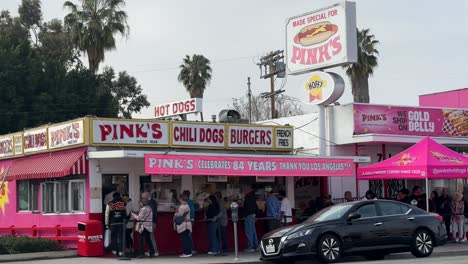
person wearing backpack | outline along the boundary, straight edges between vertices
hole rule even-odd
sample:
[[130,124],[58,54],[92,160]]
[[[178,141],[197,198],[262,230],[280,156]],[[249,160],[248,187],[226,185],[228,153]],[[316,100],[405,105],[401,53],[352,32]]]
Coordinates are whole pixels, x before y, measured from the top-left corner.
[[190,217],[190,208],[187,202],[188,198],[182,194],[179,198],[179,202],[180,204],[175,213],[173,218],[174,224],[174,229],[179,235],[183,245],[182,254],[178,257],[185,258],[192,257],[192,249],[193,249],[191,236],[192,230],[192,225]]

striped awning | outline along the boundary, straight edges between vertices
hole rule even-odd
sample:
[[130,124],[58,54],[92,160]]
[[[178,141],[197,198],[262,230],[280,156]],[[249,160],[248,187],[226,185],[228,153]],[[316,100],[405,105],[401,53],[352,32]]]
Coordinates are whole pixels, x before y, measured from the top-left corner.
[[66,150],[55,152],[53,152],[24,157],[13,161],[7,175],[7,180],[43,179],[50,178],[57,178],[72,175],[82,175],[87,174],[88,164],[86,157],[86,152],[87,148],[80,148],[76,149]]

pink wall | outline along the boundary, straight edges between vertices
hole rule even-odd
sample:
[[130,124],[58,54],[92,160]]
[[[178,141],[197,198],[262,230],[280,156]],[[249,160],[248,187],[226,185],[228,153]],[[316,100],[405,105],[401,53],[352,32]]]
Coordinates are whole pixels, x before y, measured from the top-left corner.
[[[3,211],[2,204],[0,204],[0,227],[8,227],[13,225],[17,227],[31,227],[35,225],[39,227],[52,227],[58,225],[69,227],[70,226],[77,226],[77,222],[89,219],[89,202],[86,203],[86,213],[64,214],[43,214],[39,212],[35,213],[29,212],[17,212],[17,185],[16,181],[5,182],[7,187],[6,192],[9,201],[4,206],[4,213]],[[86,201],[89,201],[89,189],[88,180],[85,187],[86,193]],[[39,208],[41,208],[41,194],[39,190]]]
[[468,109],[468,88],[464,88],[466,89],[462,89],[444,92],[424,95],[419,95],[419,105],[429,107],[436,107],[459,108],[463,108]]

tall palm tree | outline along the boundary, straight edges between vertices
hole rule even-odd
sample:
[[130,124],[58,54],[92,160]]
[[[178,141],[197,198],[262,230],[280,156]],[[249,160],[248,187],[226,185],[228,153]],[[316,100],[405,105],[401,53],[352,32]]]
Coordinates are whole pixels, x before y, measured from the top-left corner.
[[65,17],[65,24],[69,32],[74,45],[80,50],[86,52],[89,64],[89,68],[94,74],[99,70],[99,64],[105,59],[105,52],[116,48],[116,42],[114,35],[117,33],[123,36],[127,36],[129,31],[127,20],[127,13],[121,9],[125,4],[125,0],[80,0],[80,4],[75,4],[69,0],[65,2],[63,7],[71,11]]
[[210,66],[210,62],[207,58],[202,55],[195,54],[191,57],[187,54],[183,60],[183,64],[179,65],[180,71],[178,77],[178,81],[183,83],[187,91],[192,98],[202,98],[205,90],[211,79],[212,70]]
[[[210,62],[207,58],[202,55],[195,54],[191,57],[187,54],[183,60],[183,63],[179,66],[180,70],[178,77],[178,81],[182,83],[185,87],[191,98],[202,98],[205,90],[211,79],[212,75],[212,69],[210,66]],[[201,118],[203,122],[203,115],[201,112]]]
[[379,43],[379,41],[375,39],[375,35],[371,34],[369,29],[365,29],[361,30],[357,29],[358,62],[354,64],[345,65],[346,73],[351,81],[352,87],[352,91],[354,102],[369,103],[369,88],[368,79],[373,73],[378,64],[378,57],[379,53],[376,47]]

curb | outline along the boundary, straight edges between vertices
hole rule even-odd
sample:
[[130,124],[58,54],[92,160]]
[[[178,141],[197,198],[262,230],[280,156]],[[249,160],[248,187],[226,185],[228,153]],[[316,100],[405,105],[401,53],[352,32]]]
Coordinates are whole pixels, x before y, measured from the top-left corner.
[[41,252],[31,253],[26,253],[6,255],[0,255],[0,263],[14,262],[23,261],[42,260],[53,259],[58,259],[73,258],[78,256],[76,250],[66,250],[64,251]]
[[[50,252],[26,253],[21,254],[5,255],[0,255],[0,263],[38,260],[57,259],[75,258],[78,257],[76,250],[66,250],[68,251]],[[434,252],[429,258],[438,257],[459,256],[463,256],[468,255],[468,248],[467,250]],[[409,253],[398,253],[389,255],[384,259],[391,260],[405,259],[416,258]],[[214,262],[210,264],[238,263],[243,264],[254,264],[265,263],[258,259],[257,260],[235,261],[225,261],[221,263]],[[348,257],[344,258],[350,260],[360,260],[360,256],[352,256]]]

